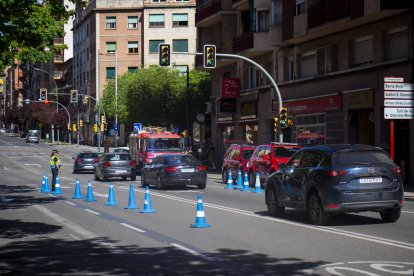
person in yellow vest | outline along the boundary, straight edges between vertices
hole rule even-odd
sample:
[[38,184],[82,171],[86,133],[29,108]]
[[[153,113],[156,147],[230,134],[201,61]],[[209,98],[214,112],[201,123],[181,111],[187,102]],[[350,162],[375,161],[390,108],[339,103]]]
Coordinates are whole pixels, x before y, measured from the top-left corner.
[[58,156],[58,151],[56,150],[52,150],[50,163],[52,175],[52,191],[55,191],[56,177],[58,176],[59,172],[61,169],[61,162]]

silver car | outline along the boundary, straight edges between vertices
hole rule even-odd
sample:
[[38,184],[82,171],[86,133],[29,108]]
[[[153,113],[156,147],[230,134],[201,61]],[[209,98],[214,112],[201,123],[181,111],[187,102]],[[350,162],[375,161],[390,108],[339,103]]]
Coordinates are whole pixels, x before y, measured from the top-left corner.
[[27,135],[26,138],[26,143],[32,142],[39,143],[39,135],[36,133],[31,133]]
[[110,178],[117,177],[121,177],[125,181],[128,177],[132,181],[136,181],[136,166],[135,161],[133,161],[129,154],[125,153],[104,153],[99,156],[99,161],[96,165],[95,170],[95,180],[100,180],[105,181]]

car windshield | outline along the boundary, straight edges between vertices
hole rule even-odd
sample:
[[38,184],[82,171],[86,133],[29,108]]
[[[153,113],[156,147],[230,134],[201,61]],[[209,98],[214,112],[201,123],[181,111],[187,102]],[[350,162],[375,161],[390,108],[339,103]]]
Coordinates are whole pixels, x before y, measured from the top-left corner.
[[152,150],[161,150],[159,151],[168,150],[181,150],[180,145],[180,139],[176,138],[151,138],[153,139],[149,139],[149,149]]
[[193,156],[189,155],[173,155],[169,156],[165,156],[166,163],[169,165],[199,165],[199,161]]
[[281,157],[290,157],[299,150],[297,149],[299,148],[280,148],[276,147],[278,148],[274,148],[274,156]]
[[251,156],[253,152],[253,150],[243,150],[242,155],[244,160],[245,159],[249,159]]
[[99,156],[95,153],[80,153],[79,156],[79,158],[87,159],[90,158],[96,158]]
[[333,155],[333,165],[367,165],[380,164],[378,163],[385,164],[394,165],[393,161],[383,152],[379,151],[346,151],[342,152],[338,152]]
[[131,160],[130,156],[127,154],[115,154],[111,155],[107,155],[105,159],[107,161],[124,161]]

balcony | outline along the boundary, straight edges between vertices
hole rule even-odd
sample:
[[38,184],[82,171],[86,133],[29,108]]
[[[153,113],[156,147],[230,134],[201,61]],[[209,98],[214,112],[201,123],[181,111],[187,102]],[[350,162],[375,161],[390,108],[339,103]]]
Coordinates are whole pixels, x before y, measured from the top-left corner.
[[213,2],[206,2],[206,3],[202,5],[197,7],[195,17],[196,25],[197,25],[208,18],[213,16],[214,15],[218,15],[212,20],[216,21],[219,13],[222,10],[221,1],[215,1]]
[[249,8],[249,1],[247,0],[232,0],[232,5],[233,9],[238,10],[248,10]]
[[61,80],[63,76],[63,71],[54,71],[53,74],[53,78],[56,80]]
[[340,19],[345,18],[350,16],[350,0],[330,0],[332,1],[327,1],[326,5],[322,5],[318,6],[308,9],[308,17],[307,21],[308,28],[312,28],[323,25],[329,22],[335,21]]
[[57,54],[55,54],[53,58],[54,63],[62,63],[64,62],[64,58],[63,55]]
[[59,45],[64,44],[64,38],[55,38],[54,41],[54,45]]
[[250,33],[245,33],[238,37],[233,40],[233,44],[232,49],[233,49],[233,53],[237,53],[250,49],[254,47],[254,38],[253,33],[249,32]]

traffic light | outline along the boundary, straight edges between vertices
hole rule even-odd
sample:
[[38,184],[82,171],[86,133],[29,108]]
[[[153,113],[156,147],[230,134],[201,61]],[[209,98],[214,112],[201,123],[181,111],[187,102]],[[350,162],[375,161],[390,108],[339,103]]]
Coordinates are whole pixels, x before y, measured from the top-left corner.
[[101,123],[100,127],[100,131],[103,132],[105,131],[105,124],[103,123]]
[[204,50],[203,54],[204,60],[204,68],[215,68],[216,66],[216,46],[214,45],[204,45]]
[[95,122],[95,124],[93,124],[93,132],[96,133],[98,132],[98,126]]
[[101,122],[102,124],[106,124],[106,122],[105,115],[101,115]]
[[162,66],[169,66],[170,64],[170,45],[168,44],[159,44],[159,65]]
[[85,95],[84,98],[84,104],[87,105],[89,101],[89,96]]
[[78,91],[76,90],[71,90],[70,93],[70,102],[73,103],[77,103],[78,101]]
[[47,89],[45,88],[41,88],[40,91],[40,100],[45,101],[47,100]]
[[3,95],[4,91],[4,79],[2,78],[0,78],[0,95]]
[[293,119],[288,119],[288,126],[293,126],[294,124],[294,123]]
[[79,121],[79,127],[83,127],[83,121],[81,118]]
[[280,113],[280,124],[282,128],[284,128],[288,126],[287,112],[287,108],[281,108]]
[[274,119],[274,132],[277,132],[278,130],[279,123],[279,119],[280,118],[276,117]]
[[77,131],[77,124],[75,123],[73,123],[72,127],[72,131]]

